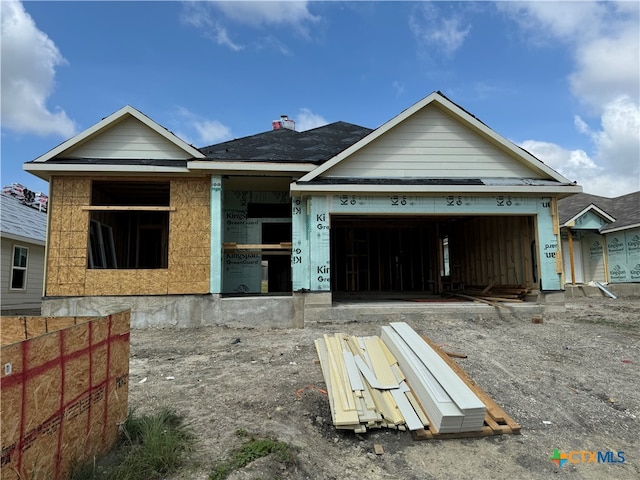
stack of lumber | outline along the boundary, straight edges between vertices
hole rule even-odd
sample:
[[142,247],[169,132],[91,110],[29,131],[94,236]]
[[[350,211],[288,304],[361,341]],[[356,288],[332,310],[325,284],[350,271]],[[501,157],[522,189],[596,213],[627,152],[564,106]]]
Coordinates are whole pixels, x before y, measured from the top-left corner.
[[339,429],[351,429],[358,433],[366,432],[367,428],[377,428],[384,427],[405,430],[419,430],[429,425],[429,421],[405,381],[405,377],[395,358],[379,337],[356,337],[342,333],[338,333],[315,340],[315,344],[327,388],[333,423]]
[[490,304],[494,305],[500,302],[522,302],[530,291],[528,288],[520,285],[496,285],[492,282],[487,285],[468,285],[462,290],[454,292],[445,292],[451,295],[458,297]]
[[432,433],[452,433],[480,431],[484,424],[486,407],[439,355],[407,323],[397,322],[382,328],[382,337],[356,337],[345,334],[325,335],[315,343],[327,389],[333,422],[338,429],[351,429],[359,433],[364,432],[369,428],[387,427],[415,431],[429,427]]
[[405,372],[419,402],[424,408],[434,430],[443,433],[469,432],[481,430],[484,423],[486,408],[482,402],[437,353],[405,322],[396,322],[386,327],[382,327],[382,339],[398,360],[400,368]]

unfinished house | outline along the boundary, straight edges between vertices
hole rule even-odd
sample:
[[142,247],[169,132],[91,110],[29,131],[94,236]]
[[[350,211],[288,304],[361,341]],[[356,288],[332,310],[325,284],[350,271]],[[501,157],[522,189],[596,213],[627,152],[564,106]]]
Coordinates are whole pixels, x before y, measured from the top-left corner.
[[640,192],[634,192],[620,197],[610,198],[582,193],[559,201],[559,209],[565,278],[566,284],[577,285],[588,284],[596,282],[617,284],[630,283],[640,283]]
[[[187,144],[138,111],[127,106],[25,166],[27,170],[51,182],[45,302],[45,313],[71,315],[97,314],[119,306],[132,308],[132,327],[160,324],[186,326],[212,323],[298,327],[310,322],[341,321],[406,313],[425,317],[440,300],[469,312],[468,289],[528,292],[526,306],[540,309],[552,301],[563,302],[563,280],[557,201],[582,189],[500,135],[437,91],[373,131],[341,121],[304,132],[296,132],[292,121],[283,116],[266,132],[198,149]],[[483,303],[478,306],[491,310],[497,308]]]

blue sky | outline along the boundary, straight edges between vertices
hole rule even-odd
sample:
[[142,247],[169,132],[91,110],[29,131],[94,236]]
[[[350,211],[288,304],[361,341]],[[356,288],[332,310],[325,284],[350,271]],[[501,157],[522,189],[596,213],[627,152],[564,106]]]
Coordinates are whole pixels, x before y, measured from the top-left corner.
[[48,191],[47,183],[21,170],[23,165],[129,103],[197,148],[271,129],[271,121],[286,113],[301,131],[338,120],[375,128],[437,89],[496,131],[524,148],[592,194],[616,196],[640,189],[640,3],[636,1],[608,2],[308,2],[296,1],[274,2],[24,2],[1,0],[2,40],[1,184],[19,182],[35,191]]

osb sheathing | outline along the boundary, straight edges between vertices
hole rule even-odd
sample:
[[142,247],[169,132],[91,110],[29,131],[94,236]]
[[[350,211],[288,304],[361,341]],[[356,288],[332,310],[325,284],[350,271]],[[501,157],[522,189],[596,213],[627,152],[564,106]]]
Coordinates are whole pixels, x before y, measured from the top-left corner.
[[191,294],[200,294],[209,292],[210,246],[210,195],[208,178],[184,178],[171,180],[170,191],[170,206],[174,208],[169,215],[169,234],[168,269],[113,270],[87,269],[87,251],[89,212],[81,208],[90,205],[91,179],[75,177],[54,177],[51,183],[49,248],[46,296],[134,295]]
[[[4,479],[40,478],[65,479],[73,465],[107,451],[116,440],[120,424],[126,419],[128,408],[129,336],[129,310],[104,317],[0,317],[0,324],[3,334],[1,354],[3,365],[1,399],[3,408],[1,412],[2,428],[0,434],[2,450],[2,457],[0,477]],[[26,333],[30,325],[44,326],[45,332]]]

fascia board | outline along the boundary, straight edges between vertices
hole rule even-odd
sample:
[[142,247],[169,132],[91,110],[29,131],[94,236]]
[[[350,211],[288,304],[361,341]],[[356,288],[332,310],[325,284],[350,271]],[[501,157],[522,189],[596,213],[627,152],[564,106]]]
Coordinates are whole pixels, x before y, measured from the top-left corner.
[[636,224],[625,225],[623,226],[604,229],[601,229],[600,232],[602,234],[613,233],[619,231],[631,229],[640,227],[640,223],[634,223]]
[[209,173],[215,173],[226,174],[251,172],[256,173],[281,173],[285,174],[294,173],[296,174],[307,173],[316,168],[316,165],[308,163],[300,163],[286,164],[274,162],[266,162],[262,163],[250,162],[230,162],[208,161],[191,161],[187,162],[187,168],[192,171],[205,171]]
[[31,238],[6,232],[1,232],[0,237],[10,240],[39,246],[45,246],[46,242],[44,241],[38,240]]
[[439,108],[487,138],[494,144],[519,159],[529,167],[543,173],[561,183],[572,183],[571,181],[546,165],[528,152],[494,131],[460,107],[436,92],[434,92],[402,112],[341,153],[323,164],[315,170],[301,178],[302,181],[309,181],[319,176],[340,162],[376,139],[415,113],[431,103],[438,104]]
[[495,193],[520,195],[543,194],[558,194],[564,196],[582,192],[582,187],[576,185],[550,186],[496,186],[472,185],[468,186],[452,185],[431,185],[427,186],[421,185],[352,185],[320,185],[316,184],[304,185],[295,182],[290,185],[291,193],[310,194],[364,193],[369,194],[403,193],[420,194],[436,193],[441,194],[481,194],[490,195]]
[[130,106],[126,106],[106,117],[97,123],[80,133],[62,143],[33,161],[39,163],[45,162],[82,143],[98,135],[110,126],[117,123],[127,116],[132,116],[150,128],[163,137],[195,158],[204,158],[204,155],[194,147],[188,144],[141,112]]
[[23,169],[41,178],[47,178],[52,174],[108,174],[135,174],[166,173],[187,174],[191,172],[185,167],[156,166],[152,165],[125,165],[67,164],[40,164],[28,163],[23,165]]
[[572,227],[575,225],[575,221],[580,217],[589,211],[592,210],[597,214],[606,220],[610,223],[614,222],[616,219],[612,216],[608,214],[594,204],[590,204],[590,205],[586,207],[563,224],[563,226]]

